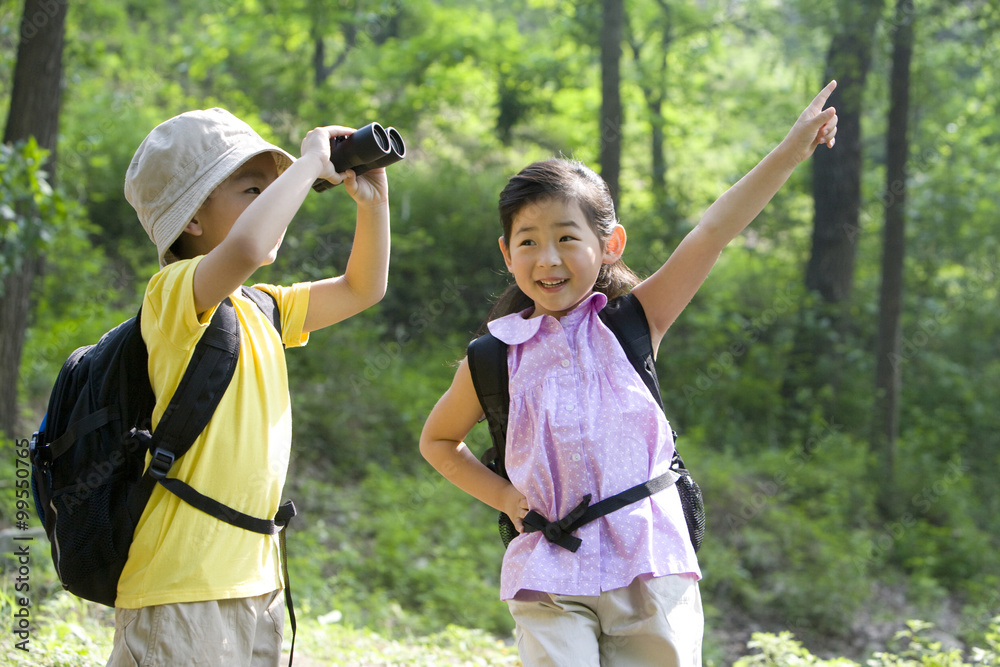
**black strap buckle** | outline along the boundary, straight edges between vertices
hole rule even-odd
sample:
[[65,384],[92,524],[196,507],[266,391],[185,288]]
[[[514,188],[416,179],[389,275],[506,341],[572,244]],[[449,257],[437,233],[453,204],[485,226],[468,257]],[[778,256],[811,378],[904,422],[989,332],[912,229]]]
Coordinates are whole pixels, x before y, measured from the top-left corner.
[[52,463],[51,454],[51,447],[47,444],[41,444],[40,441],[43,434],[39,431],[35,431],[32,436],[29,443],[29,450],[31,458],[40,465],[46,465]]
[[292,501],[288,501],[280,506],[274,518],[275,525],[282,528],[287,527],[290,521],[297,514],[296,509]]
[[155,479],[164,479],[172,466],[176,457],[173,453],[158,447],[153,451],[151,461],[149,467],[149,475]]
[[530,532],[541,531],[548,541],[572,552],[576,552],[582,542],[581,539],[570,534],[579,527],[577,523],[587,511],[592,495],[587,493],[583,499],[571,512],[561,519],[550,522],[543,516],[532,510],[523,518],[524,532]]

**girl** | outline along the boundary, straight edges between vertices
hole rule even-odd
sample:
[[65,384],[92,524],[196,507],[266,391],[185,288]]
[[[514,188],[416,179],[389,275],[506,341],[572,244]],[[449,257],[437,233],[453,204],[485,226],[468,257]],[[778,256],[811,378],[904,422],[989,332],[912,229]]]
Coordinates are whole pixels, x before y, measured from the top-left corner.
[[783,141],[748,174],[717,200],[656,273],[642,282],[621,262],[627,234],[617,221],[606,183],[578,161],[553,160],[532,164],[510,180],[500,195],[501,253],[515,281],[490,313],[489,331],[508,345],[510,402],[506,450],[508,481],[483,466],[462,441],[483,414],[466,359],[460,363],[452,384],[428,416],[420,440],[420,452],[448,481],[510,517],[520,534],[506,549],[501,574],[501,598],[507,601],[515,622],[519,653],[526,667],[541,665],[700,665],[703,618],[698,583],[700,572],[675,486],[579,527],[574,536],[583,540],[575,552],[547,540],[543,532],[525,532],[523,521],[530,509],[552,522],[568,515],[588,493],[595,502],[668,472],[674,446],[671,428],[613,334],[597,316],[608,301],[632,292],[646,315],[654,352],[668,329],[702,284],[724,247],[755,218],[794,170],[821,143],[833,148],[838,121],[834,108],[822,109],[837,83],[832,81],[810,102]]

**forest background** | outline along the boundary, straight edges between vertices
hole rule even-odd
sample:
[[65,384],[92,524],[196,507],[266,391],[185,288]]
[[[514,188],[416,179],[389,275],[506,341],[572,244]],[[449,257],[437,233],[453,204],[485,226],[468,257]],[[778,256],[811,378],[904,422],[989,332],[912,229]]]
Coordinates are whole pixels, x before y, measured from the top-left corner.
[[[837,77],[838,145],[801,167],[748,231],[730,245],[704,287],[665,339],[658,362],[663,398],[685,459],[705,493],[709,526],[702,552],[707,664],[729,664],[753,645],[800,656],[808,652],[855,659],[920,641],[971,659],[999,640],[990,620],[1000,613],[1000,417],[997,186],[1000,5],[996,0],[782,0],[474,1],[186,0],[1,0],[0,5],[0,117],[8,118],[0,175],[0,381],[2,526],[14,531],[16,446],[37,427],[56,373],[68,354],[134,313],[156,264],[154,251],[122,194],[123,174],[138,143],[160,121],[191,108],[225,107],[295,154],[304,131],[319,124],[395,125],[407,140],[407,159],[388,169],[393,231],[389,291],[379,306],[312,337],[306,349],[288,353],[296,435],[286,493],[300,509],[288,541],[303,655],[329,665],[371,644],[366,664],[416,664],[416,657],[392,658],[402,641],[431,656],[445,644],[477,664],[514,664],[509,616],[497,593],[501,548],[492,511],[454,489],[423,463],[416,446],[421,425],[507,278],[497,247],[496,197],[508,177],[532,160],[566,154],[594,166],[612,183],[629,237],[626,261],[643,276],[655,270],[712,201],[771,149],[820,87]],[[103,664],[108,638],[108,611],[61,593],[40,536],[33,553],[34,656],[29,664]],[[310,196],[289,230],[278,261],[253,279],[284,283],[321,278],[343,270],[355,221],[352,201],[338,188]],[[65,20],[53,140],[15,143],[18,44]],[[17,602],[10,575],[0,587],[4,619]],[[488,447],[482,425],[468,439],[475,451]]]

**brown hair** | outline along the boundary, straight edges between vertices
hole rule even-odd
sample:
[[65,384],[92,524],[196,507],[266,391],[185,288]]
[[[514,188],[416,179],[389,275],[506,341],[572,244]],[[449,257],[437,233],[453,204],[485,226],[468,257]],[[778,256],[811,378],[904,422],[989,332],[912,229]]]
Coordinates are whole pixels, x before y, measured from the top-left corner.
[[[578,160],[559,158],[532,163],[511,178],[499,196],[499,212],[503,230],[504,245],[508,245],[515,217],[527,205],[549,199],[572,201],[578,204],[602,245],[606,244],[618,222],[609,188],[600,176]],[[594,289],[613,299],[629,292],[641,279],[620,259],[612,265],[602,265]],[[523,293],[516,283],[512,283],[499,296],[487,316],[487,322],[505,315],[521,311],[533,305],[533,301]]]

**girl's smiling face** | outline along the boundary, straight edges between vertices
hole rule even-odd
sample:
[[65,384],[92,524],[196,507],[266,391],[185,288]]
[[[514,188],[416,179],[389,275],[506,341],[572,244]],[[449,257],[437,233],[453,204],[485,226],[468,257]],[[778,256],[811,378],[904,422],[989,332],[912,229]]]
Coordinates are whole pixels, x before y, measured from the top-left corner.
[[614,263],[619,258],[624,247],[624,229],[618,226],[605,248],[576,201],[550,198],[527,204],[513,217],[509,246],[500,237],[500,245],[508,270],[512,272],[518,287],[536,304],[532,317],[546,314],[560,318],[579,304],[591,294],[602,265]]

